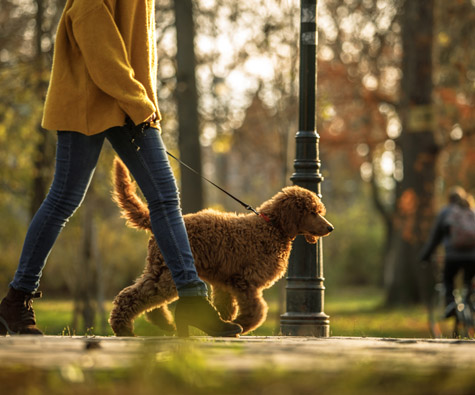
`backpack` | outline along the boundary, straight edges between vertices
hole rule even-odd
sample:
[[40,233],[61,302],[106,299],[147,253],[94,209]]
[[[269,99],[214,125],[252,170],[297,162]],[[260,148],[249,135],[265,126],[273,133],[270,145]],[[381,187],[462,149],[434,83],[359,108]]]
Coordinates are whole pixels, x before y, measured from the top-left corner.
[[466,208],[456,205],[454,205],[451,210],[448,217],[448,222],[450,226],[450,240],[452,245],[455,249],[464,250],[475,248],[475,213],[470,208]]

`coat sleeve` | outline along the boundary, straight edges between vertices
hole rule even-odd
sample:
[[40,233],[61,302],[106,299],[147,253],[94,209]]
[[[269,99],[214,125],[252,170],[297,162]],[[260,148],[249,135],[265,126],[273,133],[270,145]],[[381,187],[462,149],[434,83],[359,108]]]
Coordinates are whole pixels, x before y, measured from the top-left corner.
[[158,110],[148,96],[145,87],[135,78],[133,69],[128,58],[124,42],[115,22],[108,8],[101,2],[98,6],[91,9],[86,13],[77,18],[72,20],[73,35],[84,59],[89,75],[97,87],[116,100],[125,113],[137,124],[142,123]]
[[420,254],[420,260],[425,261],[429,260],[432,255],[437,247],[442,241],[444,236],[444,232],[445,220],[447,214],[447,210],[442,210],[438,215],[431,230],[430,235]]

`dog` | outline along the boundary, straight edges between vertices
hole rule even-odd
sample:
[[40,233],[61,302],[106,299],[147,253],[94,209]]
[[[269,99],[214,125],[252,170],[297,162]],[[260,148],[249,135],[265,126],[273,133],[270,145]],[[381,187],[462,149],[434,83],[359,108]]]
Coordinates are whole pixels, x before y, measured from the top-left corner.
[[[268,307],[262,295],[263,290],[270,287],[285,274],[293,240],[298,235],[303,235],[309,243],[316,243],[319,237],[328,236],[335,227],[324,218],[326,208],[314,192],[298,186],[289,186],[256,209],[259,215],[227,213],[208,209],[183,216],[199,277],[211,285],[212,291],[212,301],[224,321],[232,321],[242,326],[244,334],[258,328],[266,319]],[[153,235],[149,238],[147,262],[142,275],[131,285],[122,290],[114,299],[109,322],[116,336],[134,336],[133,321],[144,312],[148,321],[167,331],[175,330],[174,319],[167,305],[178,299],[177,290]],[[113,168],[114,199],[131,227],[151,231],[151,226],[148,208],[136,193],[136,186],[124,164],[116,157]]]

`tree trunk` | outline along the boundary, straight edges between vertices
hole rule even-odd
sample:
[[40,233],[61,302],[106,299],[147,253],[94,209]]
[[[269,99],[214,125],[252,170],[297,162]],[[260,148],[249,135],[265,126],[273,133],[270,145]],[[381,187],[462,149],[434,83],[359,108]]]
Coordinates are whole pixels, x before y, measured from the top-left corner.
[[84,321],[84,328],[86,332],[90,328],[94,327],[95,315],[94,294],[95,296],[96,282],[95,271],[96,267],[95,263],[97,248],[97,242],[93,214],[94,210],[93,199],[92,201],[94,191],[90,187],[89,199],[83,207],[84,212],[83,221],[83,241],[82,246],[84,286],[82,295],[83,307],[82,313]]
[[[39,208],[44,199],[50,183],[52,166],[54,158],[54,147],[52,134],[48,133],[38,123],[37,130],[39,134],[39,138],[33,158],[32,196],[30,203],[30,215],[32,218]],[[36,85],[36,90],[38,97],[44,99],[47,86],[46,80],[42,77],[43,71],[47,67],[41,45],[44,32],[43,33],[44,10],[45,6],[43,0],[37,0],[37,12],[35,18],[36,23],[35,32],[35,42],[36,54],[35,58],[36,70],[35,72],[40,76]]]
[[[198,98],[195,74],[196,63],[194,49],[194,28],[192,0],[175,0],[174,4],[177,45],[177,80],[176,95],[178,111],[179,133],[179,147],[181,159],[197,171],[201,172],[201,155],[199,135]],[[203,189],[201,179],[185,169],[181,174],[182,207],[184,213],[195,212],[203,208]]]
[[82,316],[83,329],[86,334],[88,330],[94,327],[95,322],[96,308],[94,299],[97,284],[96,277],[96,261],[98,254],[98,249],[97,238],[93,215],[94,209],[94,192],[92,186],[89,189],[87,198],[82,206],[82,238],[79,265],[76,272],[77,276],[74,295],[74,302],[73,329],[77,330],[79,323],[79,316]]
[[432,88],[433,0],[405,0],[402,18],[403,36],[403,50],[400,117],[402,122],[402,133],[398,143],[403,155],[404,178],[399,184],[396,191],[396,202],[392,236],[390,241],[385,270],[385,284],[387,292],[387,303],[392,306],[419,302],[424,299],[427,276],[418,261],[418,256],[427,236],[433,217],[433,203],[436,161],[438,152],[433,133],[433,118],[431,102]]

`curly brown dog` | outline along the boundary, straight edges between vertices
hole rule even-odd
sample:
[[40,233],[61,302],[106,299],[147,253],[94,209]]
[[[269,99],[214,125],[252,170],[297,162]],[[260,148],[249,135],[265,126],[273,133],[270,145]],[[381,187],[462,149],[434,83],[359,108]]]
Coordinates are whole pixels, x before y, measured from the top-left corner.
[[[292,240],[299,234],[304,235],[309,243],[316,243],[318,238],[329,234],[334,228],[324,217],[325,207],[315,193],[297,186],[285,188],[257,209],[261,215],[225,213],[208,209],[184,216],[186,226],[199,277],[211,285],[213,301],[222,318],[240,324],[246,333],[260,326],[266,318],[268,307],[262,296],[263,290],[271,286],[282,277],[287,269]],[[173,318],[167,306],[178,298],[172,278],[152,234],[149,241],[147,263],[143,273],[132,285],[122,290],[115,298],[109,321],[116,336],[133,336],[133,320],[145,311],[148,320],[165,330],[174,330]],[[114,163],[114,198],[131,227],[151,230],[148,208],[136,193],[136,187],[123,163],[117,158]]]

